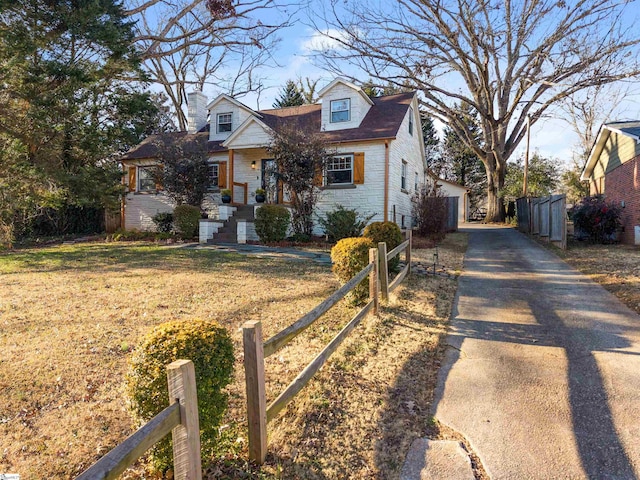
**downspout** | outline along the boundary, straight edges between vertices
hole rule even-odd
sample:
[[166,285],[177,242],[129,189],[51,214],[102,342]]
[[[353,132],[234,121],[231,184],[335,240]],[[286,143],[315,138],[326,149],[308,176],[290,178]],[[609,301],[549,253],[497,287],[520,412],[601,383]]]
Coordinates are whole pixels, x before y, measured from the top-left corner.
[[[123,189],[121,199],[121,206],[120,213],[121,217],[120,222],[120,228],[125,231],[125,206],[127,191],[126,193],[127,184],[125,181],[125,167],[121,164],[123,170],[121,178],[121,182],[123,186]],[[128,172],[128,168],[126,171]]]
[[385,139],[385,163],[384,186],[384,194],[383,217],[383,221],[386,222],[388,221],[388,215],[389,193],[389,141]]
[[229,171],[228,188],[231,192],[231,204],[235,203],[234,202],[234,187],[233,183],[234,175],[234,151],[233,149],[229,149]]

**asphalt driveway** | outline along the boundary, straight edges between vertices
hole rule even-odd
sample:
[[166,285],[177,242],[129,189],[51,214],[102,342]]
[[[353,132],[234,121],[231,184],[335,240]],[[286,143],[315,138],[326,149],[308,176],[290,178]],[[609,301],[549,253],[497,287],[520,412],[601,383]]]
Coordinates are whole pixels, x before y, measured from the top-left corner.
[[446,358],[440,373],[433,414],[437,419],[465,436],[492,479],[640,479],[640,318],[601,287],[573,269],[557,257],[513,229],[479,225],[467,230],[470,234],[469,245],[453,311]]

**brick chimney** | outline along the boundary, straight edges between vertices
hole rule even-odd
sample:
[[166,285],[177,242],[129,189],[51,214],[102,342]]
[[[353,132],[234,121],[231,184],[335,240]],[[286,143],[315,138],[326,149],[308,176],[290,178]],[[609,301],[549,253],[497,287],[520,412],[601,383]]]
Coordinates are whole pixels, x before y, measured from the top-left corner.
[[208,111],[207,110],[207,97],[203,92],[198,91],[188,93],[188,133],[194,133],[198,131],[207,124]]

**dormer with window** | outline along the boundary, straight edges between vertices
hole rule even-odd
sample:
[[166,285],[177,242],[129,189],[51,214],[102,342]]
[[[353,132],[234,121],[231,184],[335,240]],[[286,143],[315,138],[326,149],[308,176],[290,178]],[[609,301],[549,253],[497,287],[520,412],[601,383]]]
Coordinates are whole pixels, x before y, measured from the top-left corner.
[[229,96],[222,94],[215,99],[206,107],[209,111],[210,125],[210,134],[209,139],[213,141],[224,141],[241,125],[252,116],[259,116],[255,111]]
[[358,128],[369,110],[374,103],[364,92],[361,88],[341,78],[337,78],[319,92],[319,97],[322,102],[322,106],[321,127],[323,131],[329,131],[356,128]]

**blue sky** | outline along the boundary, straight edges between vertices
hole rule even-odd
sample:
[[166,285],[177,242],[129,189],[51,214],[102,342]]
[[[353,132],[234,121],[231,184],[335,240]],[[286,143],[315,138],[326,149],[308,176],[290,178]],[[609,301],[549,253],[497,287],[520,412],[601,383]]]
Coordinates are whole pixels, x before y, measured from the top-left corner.
[[[299,19],[293,22],[292,26],[282,30],[279,35],[282,40],[273,55],[277,60],[277,65],[261,67],[258,72],[266,87],[259,96],[255,94],[249,94],[239,100],[254,109],[264,109],[271,108],[274,101],[279,95],[282,87],[287,80],[301,78],[319,79],[318,88],[320,89],[334,78],[333,74],[314,65],[311,56],[314,47],[318,47],[323,40],[319,34],[306,25],[301,14]],[[551,113],[549,117],[541,120],[532,127],[531,136],[531,151],[538,150],[542,155],[557,158],[566,164],[570,164],[578,138],[569,125],[561,119],[562,112]],[[627,98],[612,115],[612,120],[621,120],[636,119],[640,117],[640,96],[636,94]],[[522,141],[513,158],[524,154],[526,142]],[[211,98],[222,92],[206,87],[204,92]]]

